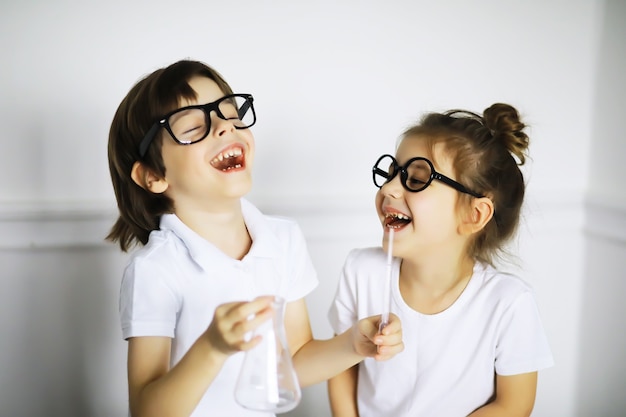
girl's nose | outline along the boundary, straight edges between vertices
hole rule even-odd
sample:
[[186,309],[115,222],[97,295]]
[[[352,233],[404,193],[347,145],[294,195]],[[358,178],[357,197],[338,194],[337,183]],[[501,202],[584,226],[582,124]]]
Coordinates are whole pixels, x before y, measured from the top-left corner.
[[403,195],[403,187],[401,181],[401,176],[402,175],[398,174],[390,181],[384,184],[381,188],[382,194],[389,197],[397,199]]

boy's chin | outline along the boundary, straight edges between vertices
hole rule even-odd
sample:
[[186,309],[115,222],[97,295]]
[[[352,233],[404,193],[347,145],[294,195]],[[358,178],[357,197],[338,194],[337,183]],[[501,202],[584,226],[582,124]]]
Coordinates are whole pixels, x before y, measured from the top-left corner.
[[230,187],[229,188],[228,194],[233,197],[243,197],[247,195],[251,190],[252,186],[252,181],[250,177],[248,180],[244,182],[242,181],[240,184],[234,185]]

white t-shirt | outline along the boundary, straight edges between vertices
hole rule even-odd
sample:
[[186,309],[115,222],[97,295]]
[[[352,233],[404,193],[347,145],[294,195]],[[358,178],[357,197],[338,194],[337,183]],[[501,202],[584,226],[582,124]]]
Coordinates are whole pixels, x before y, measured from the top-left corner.
[[[174,214],[162,215],[159,229],[151,233],[147,244],[134,253],[124,273],[120,297],[120,312],[123,337],[163,336],[172,338],[171,365],[175,365],[210,324],[217,306],[226,302],[251,300],[259,295],[281,295],[288,302],[303,298],[317,286],[317,277],[307,249],[305,239],[298,225],[292,220],[264,215],[249,202],[242,200],[242,208],[245,222],[252,239],[252,247],[242,261],[231,258],[190,229]],[[234,389],[245,353],[240,352],[229,358],[207,391],[192,415],[217,417],[272,416],[274,414],[248,411],[234,401]]]
[[[388,361],[378,362],[369,358],[360,363],[358,375],[358,409],[361,417],[401,416],[420,417],[464,417],[488,402],[494,393],[495,374],[512,375],[536,371],[553,365],[553,359],[543,328],[532,290],[524,281],[512,275],[501,273],[489,266],[476,263],[469,283],[455,303],[441,313],[429,315],[418,313],[405,303],[399,291],[400,259],[394,259],[391,295],[391,311],[401,318],[405,350]],[[360,319],[383,312],[383,296],[386,274],[386,255],[381,248],[354,249],[347,257],[334,301],[329,312],[331,325],[336,333],[340,334]]]

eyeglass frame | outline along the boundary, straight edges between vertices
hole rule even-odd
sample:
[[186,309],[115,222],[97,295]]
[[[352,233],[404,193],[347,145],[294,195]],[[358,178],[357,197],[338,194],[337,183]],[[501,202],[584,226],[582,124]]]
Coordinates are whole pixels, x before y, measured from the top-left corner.
[[[202,141],[209,135],[211,127],[210,112],[214,110],[218,117],[224,120],[228,120],[219,109],[219,105],[221,102],[234,97],[240,97],[246,99],[244,106],[249,103],[249,108],[245,108],[245,112],[252,110],[253,122],[245,127],[233,126],[237,129],[248,129],[256,123],[256,114],[253,103],[254,99],[251,94],[241,93],[236,94],[230,94],[212,102],[204,104],[199,104],[182,107],[172,111],[163,116],[153,124],[141,141],[139,145],[139,154],[142,159],[144,157],[150,145],[156,137],[157,131],[161,128],[165,128],[173,139],[179,144],[184,145],[188,145]],[[180,141],[173,132],[169,123],[169,119],[173,114],[190,109],[201,109],[205,115],[207,123],[207,129],[205,134],[200,139],[192,141]],[[242,109],[238,109],[238,115],[241,114]]]
[[[383,154],[376,162],[372,168],[372,176],[375,186],[380,189],[386,184],[390,182],[396,177],[399,171],[402,186],[409,192],[419,192],[424,190],[431,184],[433,180],[438,180],[462,193],[468,194],[477,198],[483,198],[484,196],[469,189],[458,182],[436,171],[432,162],[428,159],[424,157],[415,157],[408,160],[403,166],[399,165],[395,157],[388,154]],[[424,183],[423,187],[416,190],[409,188],[407,184],[408,176],[408,167],[415,161],[424,161],[429,165],[431,172],[429,179]],[[378,168],[378,164],[386,157],[390,157],[393,165],[393,173],[391,174]],[[380,187],[376,181],[377,174],[387,179]]]

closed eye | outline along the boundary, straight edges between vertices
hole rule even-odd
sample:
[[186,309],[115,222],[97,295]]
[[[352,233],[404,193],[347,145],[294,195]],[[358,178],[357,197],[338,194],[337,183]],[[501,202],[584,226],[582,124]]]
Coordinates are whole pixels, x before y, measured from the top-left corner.
[[423,180],[419,178],[411,177],[406,181],[408,182],[410,187],[414,188],[418,188],[426,184],[426,181]]
[[183,135],[187,135],[192,133],[195,131],[199,131],[197,130],[203,129],[203,126],[199,125],[198,126],[192,127],[183,131],[182,134]]

